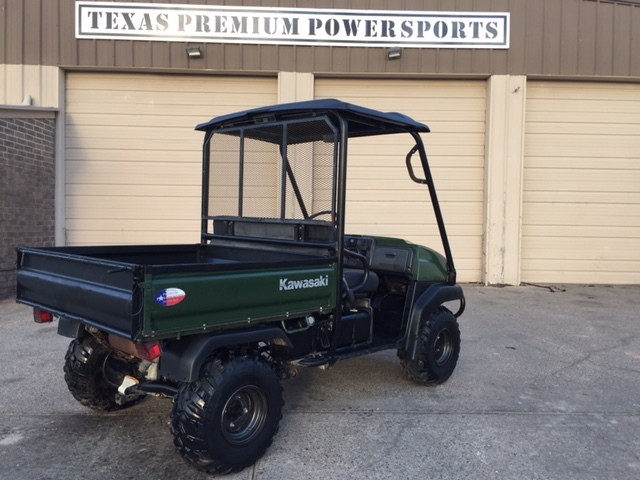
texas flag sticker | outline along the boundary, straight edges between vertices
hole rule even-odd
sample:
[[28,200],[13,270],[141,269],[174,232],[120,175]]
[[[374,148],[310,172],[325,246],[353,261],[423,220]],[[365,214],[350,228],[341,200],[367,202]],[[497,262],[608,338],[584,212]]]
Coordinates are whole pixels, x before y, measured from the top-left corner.
[[182,290],[178,288],[167,288],[156,295],[155,300],[157,304],[161,306],[168,307],[176,305],[182,302],[186,298],[186,293]]

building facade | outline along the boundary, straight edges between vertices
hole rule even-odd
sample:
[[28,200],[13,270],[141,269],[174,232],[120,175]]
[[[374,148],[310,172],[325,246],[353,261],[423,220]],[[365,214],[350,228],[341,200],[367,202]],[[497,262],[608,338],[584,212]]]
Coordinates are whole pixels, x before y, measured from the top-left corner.
[[[16,245],[195,243],[199,240],[200,136],[192,127],[215,116],[262,105],[317,98],[337,98],[381,110],[403,112],[430,126],[432,131],[425,138],[461,282],[493,284],[545,283],[640,284],[640,0],[404,0],[321,0],[85,2],[70,0],[0,0],[0,143],[2,184],[0,222],[0,296],[12,295]],[[385,142],[356,145],[350,168],[347,221],[350,231],[401,237],[438,248],[437,234],[422,191],[414,189],[401,163],[410,145]],[[390,189],[395,202],[379,202],[377,192]]]

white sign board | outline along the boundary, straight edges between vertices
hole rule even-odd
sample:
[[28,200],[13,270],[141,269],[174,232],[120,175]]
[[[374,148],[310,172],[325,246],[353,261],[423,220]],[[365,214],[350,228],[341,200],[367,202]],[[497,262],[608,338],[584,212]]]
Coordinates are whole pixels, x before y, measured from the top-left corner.
[[178,4],[123,3],[117,2],[109,3],[78,1],[76,5],[76,39],[96,39],[258,44],[323,46],[383,47],[505,49],[509,48],[510,13],[389,11],[240,7],[209,6]]

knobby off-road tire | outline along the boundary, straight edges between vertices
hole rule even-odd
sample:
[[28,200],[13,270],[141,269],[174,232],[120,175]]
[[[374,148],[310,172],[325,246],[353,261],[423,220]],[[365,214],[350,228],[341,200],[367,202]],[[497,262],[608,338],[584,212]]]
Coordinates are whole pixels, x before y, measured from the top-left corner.
[[203,471],[221,474],[236,472],[256,462],[271,444],[278,430],[284,403],[280,381],[273,367],[255,354],[246,354],[227,359],[215,358],[204,367],[201,377],[194,382],[182,385],[174,400],[171,416],[171,430],[176,448],[188,463]]
[[460,332],[457,320],[448,309],[442,307],[427,316],[423,321],[418,338],[418,348],[416,360],[402,360],[402,367],[407,377],[416,383],[430,386],[444,383],[452,374],[456,366],[460,351]]
[[113,351],[101,344],[93,336],[87,336],[81,340],[73,340],[70,345],[65,357],[64,376],[69,390],[77,401],[88,408],[106,411],[116,410],[129,407],[141,401],[143,396],[135,397],[122,405],[116,404],[116,396],[117,390],[125,375],[134,375],[137,367],[136,363],[130,363],[117,357]]

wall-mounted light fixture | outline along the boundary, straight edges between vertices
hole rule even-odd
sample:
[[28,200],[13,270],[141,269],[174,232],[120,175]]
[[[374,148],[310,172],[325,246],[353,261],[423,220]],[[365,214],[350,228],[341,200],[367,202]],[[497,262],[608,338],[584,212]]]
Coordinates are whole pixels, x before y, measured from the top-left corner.
[[189,59],[194,59],[201,58],[202,56],[202,52],[199,46],[189,46],[185,48]]
[[398,47],[392,47],[394,48],[389,48],[387,51],[387,55],[389,60],[392,60],[401,58],[402,54],[402,49]]

